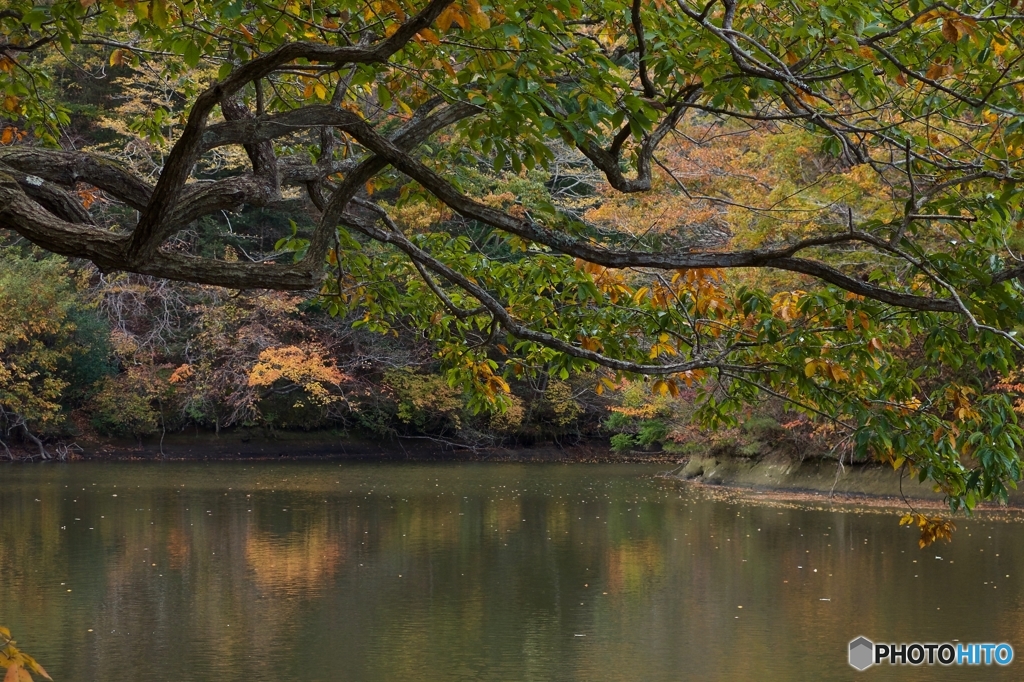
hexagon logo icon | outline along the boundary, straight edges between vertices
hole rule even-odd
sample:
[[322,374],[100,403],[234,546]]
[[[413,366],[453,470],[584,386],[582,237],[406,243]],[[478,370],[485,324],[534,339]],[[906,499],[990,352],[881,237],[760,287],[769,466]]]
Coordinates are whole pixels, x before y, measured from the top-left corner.
[[862,671],[869,667],[873,664],[873,642],[862,636],[861,636],[849,642],[849,664],[857,670]]

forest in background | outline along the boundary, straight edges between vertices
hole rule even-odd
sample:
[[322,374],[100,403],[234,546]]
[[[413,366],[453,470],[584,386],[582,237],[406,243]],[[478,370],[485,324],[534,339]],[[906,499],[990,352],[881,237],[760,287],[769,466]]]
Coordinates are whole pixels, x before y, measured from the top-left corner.
[[[138,442],[189,429],[247,429],[271,439],[275,431],[339,430],[373,438],[416,437],[455,447],[528,446],[541,442],[572,445],[588,439],[607,440],[615,451],[713,449],[749,457],[780,449],[792,454],[828,454],[831,430],[772,401],[733,425],[707,430],[695,418],[695,390],[686,384],[623,379],[608,371],[520,373],[508,383],[496,372],[489,379],[493,390],[511,396],[501,409],[473,404],[474,396],[450,381],[434,343],[412,325],[384,328],[361,307],[339,316],[322,297],[270,291],[239,291],[124,273],[103,275],[90,262],[49,255],[9,232],[0,232],[0,357],[8,371],[0,376],[0,405],[4,427],[0,453],[8,457],[75,457],[77,443]],[[475,190],[482,202],[508,208],[555,195],[560,208],[612,231],[656,233],[678,241],[677,226],[697,223],[702,229],[685,237],[702,247],[755,243],[779,222],[751,221],[720,207],[689,208],[674,176],[656,169],[656,190],[641,197],[620,197],[566,148],[555,171],[510,169],[495,180],[480,172]],[[183,120],[182,103],[165,75],[117,55],[98,67],[103,78],[84,78],[65,60],[52,57],[53,91],[70,114],[62,145],[125,159],[143,176],[155,174]],[[688,179],[707,192],[723,189],[750,198],[773,187],[780,174],[791,176],[775,193],[781,195],[832,172],[834,163],[816,153],[808,136],[783,133],[768,126],[724,127],[711,117],[693,126],[668,149],[696,170]],[[287,242],[310,234],[318,209],[296,194],[278,208],[249,207],[201,219],[177,236],[177,247],[227,261],[291,258]],[[437,205],[396,208],[396,219],[410,231],[438,228],[468,239],[485,241],[493,235]],[[856,170],[823,183],[820,193],[800,201],[868,200],[877,188],[867,174]],[[713,272],[690,281],[706,309],[724,305],[725,287]],[[119,207],[107,204],[102,192],[82,186],[78,195],[84,208],[115,223]],[[632,296],[623,274],[590,267],[599,287],[613,296]],[[0,135],[4,145],[32,144],[32,136],[9,124]],[[775,298],[780,310],[797,303],[786,290]],[[501,345],[492,350],[494,371],[505,356]],[[394,204],[399,192],[385,189],[377,196]],[[243,160],[228,155],[217,161],[229,169]],[[146,133],[153,124],[164,128],[160,136]],[[801,233],[816,225],[793,225]],[[783,276],[775,286],[793,283]]]

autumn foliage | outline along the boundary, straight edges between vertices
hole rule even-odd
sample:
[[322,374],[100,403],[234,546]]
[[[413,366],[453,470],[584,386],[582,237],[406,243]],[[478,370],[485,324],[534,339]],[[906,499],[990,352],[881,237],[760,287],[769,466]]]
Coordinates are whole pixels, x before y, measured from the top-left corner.
[[47,680],[53,680],[43,667],[34,658],[18,649],[9,629],[0,625],[0,667],[7,671],[4,677],[4,682],[32,682],[34,673]]

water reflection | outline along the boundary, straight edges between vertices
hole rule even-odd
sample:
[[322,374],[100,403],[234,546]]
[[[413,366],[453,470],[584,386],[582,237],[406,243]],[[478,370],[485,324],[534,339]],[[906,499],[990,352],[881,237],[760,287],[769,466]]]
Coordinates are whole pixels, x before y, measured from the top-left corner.
[[918,551],[915,532],[897,527],[892,517],[711,500],[647,477],[658,469],[632,466],[236,464],[9,466],[0,468],[0,615],[58,680],[277,680],[741,680],[850,679],[844,645],[860,633],[878,641],[1009,641],[1019,657],[1008,669],[876,669],[867,674],[884,679],[1018,679],[1024,660],[1024,596],[1018,571],[1024,524],[980,519],[964,522],[952,545]]

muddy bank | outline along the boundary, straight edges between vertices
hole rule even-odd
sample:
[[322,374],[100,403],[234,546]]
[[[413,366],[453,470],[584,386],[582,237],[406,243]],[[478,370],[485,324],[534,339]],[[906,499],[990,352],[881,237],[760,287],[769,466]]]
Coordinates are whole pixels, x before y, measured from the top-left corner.
[[943,495],[933,490],[932,485],[919,483],[916,478],[902,476],[891,468],[875,464],[847,464],[840,468],[836,460],[809,459],[799,460],[783,455],[769,455],[758,458],[746,458],[707,455],[691,457],[666,474],[668,477],[710,485],[744,488],[760,491],[786,491],[798,494],[821,495],[837,495],[845,498],[849,497],[902,498],[939,502],[943,501]]

